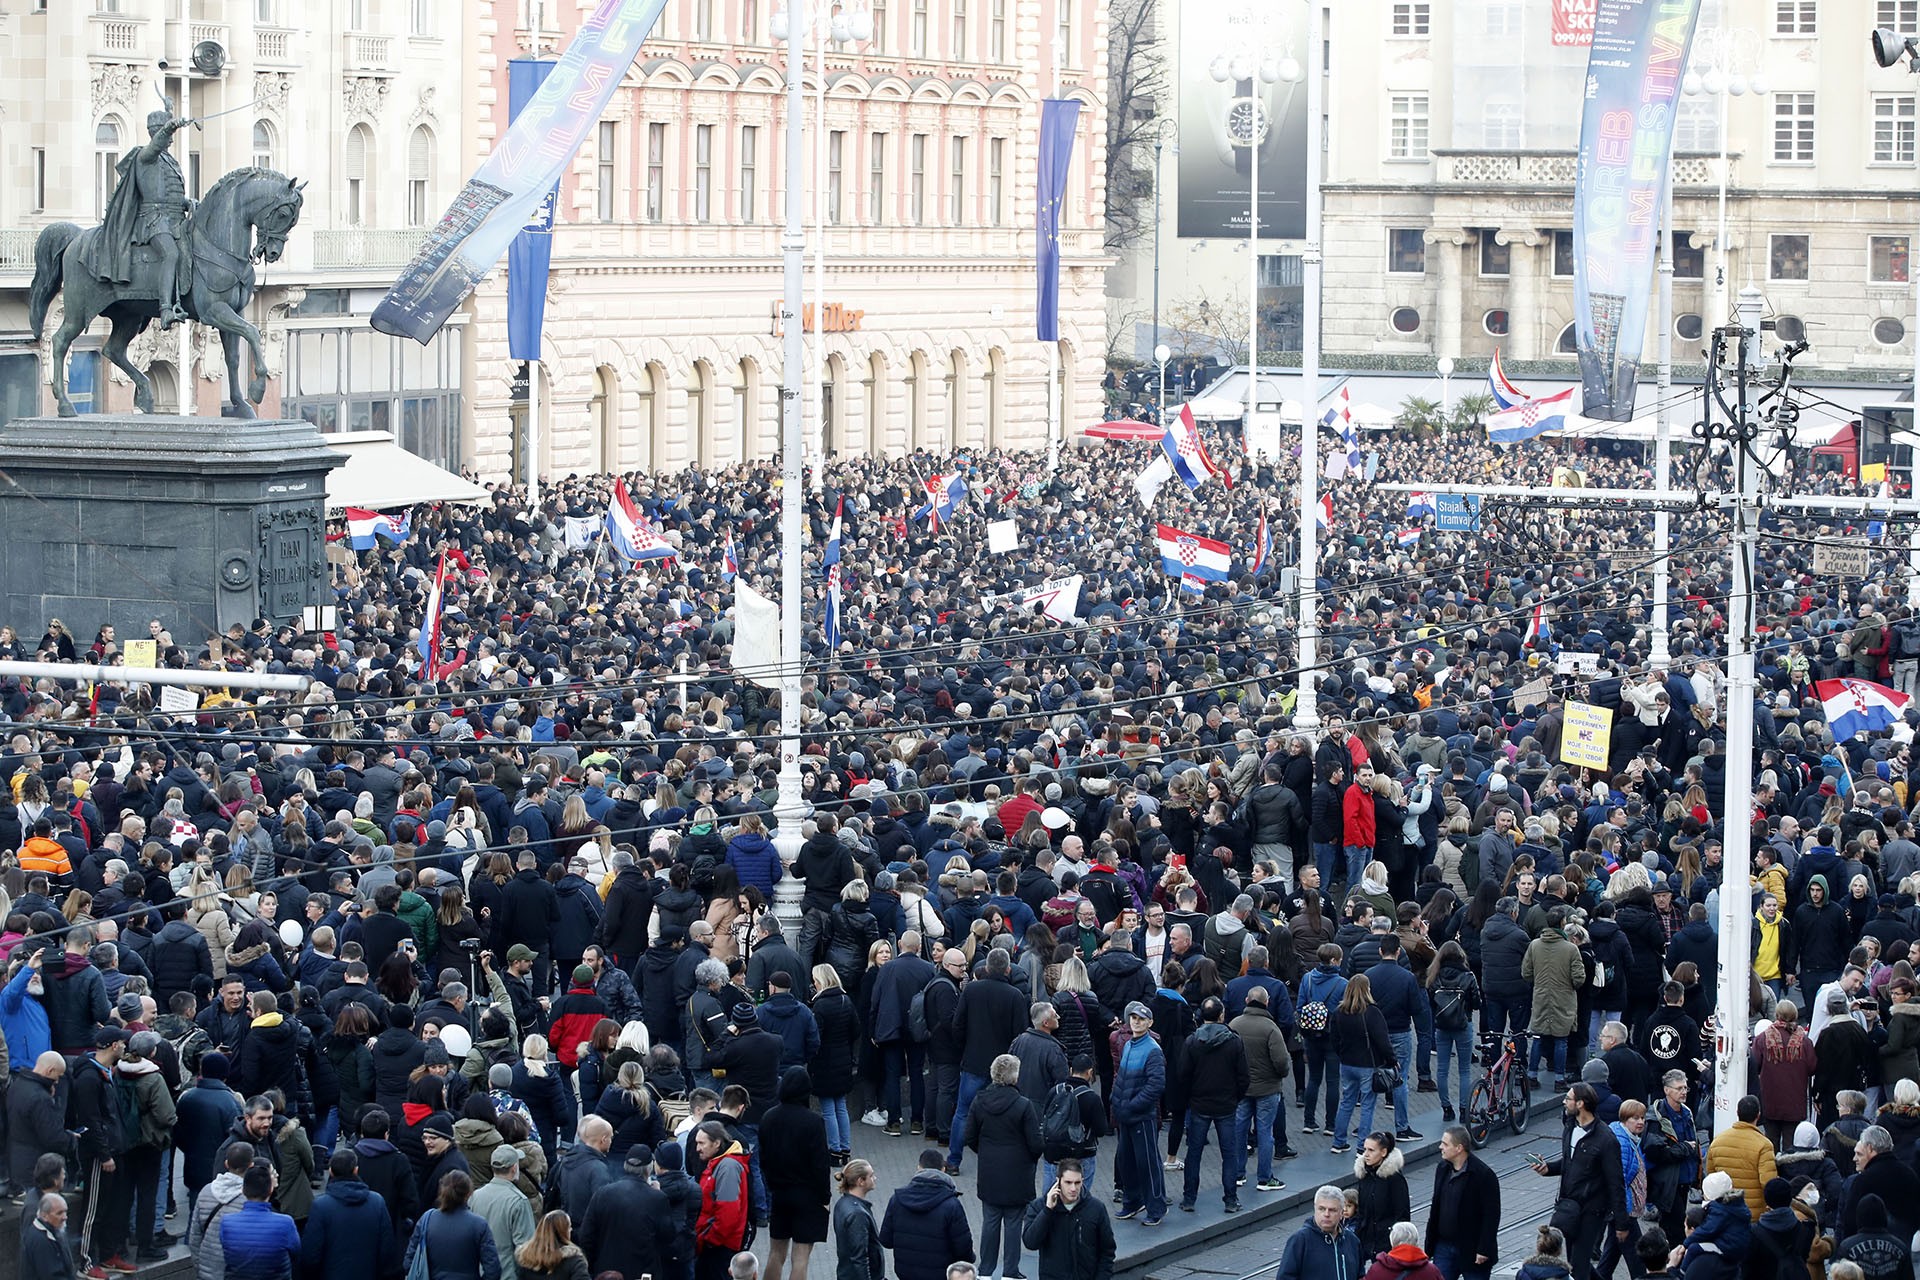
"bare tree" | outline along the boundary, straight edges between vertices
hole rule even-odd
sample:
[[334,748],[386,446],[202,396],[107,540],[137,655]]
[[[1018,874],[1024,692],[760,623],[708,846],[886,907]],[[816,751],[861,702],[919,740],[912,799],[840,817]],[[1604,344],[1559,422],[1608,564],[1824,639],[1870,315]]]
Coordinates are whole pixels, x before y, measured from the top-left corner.
[[1161,109],[1169,91],[1160,0],[1109,0],[1109,63],[1106,168],[1105,246],[1112,251],[1128,248],[1146,231],[1157,177],[1150,159]]
[[1166,309],[1167,324],[1171,329],[1209,340],[1217,353],[1230,364],[1243,364],[1247,357],[1247,309],[1244,297],[1210,295],[1203,289],[1172,302]]

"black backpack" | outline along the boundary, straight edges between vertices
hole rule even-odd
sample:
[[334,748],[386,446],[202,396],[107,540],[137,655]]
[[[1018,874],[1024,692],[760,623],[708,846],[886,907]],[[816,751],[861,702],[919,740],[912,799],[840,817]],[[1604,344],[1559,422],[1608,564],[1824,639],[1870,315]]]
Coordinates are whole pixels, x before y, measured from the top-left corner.
[[1920,621],[1910,621],[1901,624],[1896,628],[1895,635],[1897,647],[1897,656],[1903,658],[1913,658],[1920,657]]
[[910,1041],[922,1044],[931,1041],[932,1029],[927,1017],[926,1000],[928,991],[935,982],[951,983],[951,979],[942,974],[936,974],[920,991],[916,992],[910,1000],[907,1013],[907,1028]]
[[1470,985],[1474,980],[1469,972],[1463,971],[1455,981],[1436,985],[1430,992],[1435,1028],[1450,1031],[1464,1030],[1470,1023]]
[[1089,1087],[1075,1079],[1055,1085],[1049,1094],[1041,1120],[1043,1151],[1051,1161],[1085,1150],[1090,1141],[1087,1127],[1082,1116],[1079,1097]]

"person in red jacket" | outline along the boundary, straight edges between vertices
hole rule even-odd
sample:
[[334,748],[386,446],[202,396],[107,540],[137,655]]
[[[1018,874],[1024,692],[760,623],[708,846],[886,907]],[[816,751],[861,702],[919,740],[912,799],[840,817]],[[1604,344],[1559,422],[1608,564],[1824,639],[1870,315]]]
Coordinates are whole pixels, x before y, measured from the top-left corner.
[[1357,886],[1360,882],[1366,865],[1373,860],[1377,830],[1372,787],[1374,771],[1370,764],[1360,764],[1356,770],[1354,780],[1342,796],[1343,835],[1348,886]]
[[700,1179],[701,1203],[695,1227],[695,1280],[727,1280],[732,1257],[744,1248],[749,1217],[750,1197],[748,1159],[740,1144],[731,1139],[723,1125],[715,1121],[704,1121],[693,1131],[696,1151],[706,1164]]
[[595,1026],[607,1016],[606,1004],[595,992],[593,968],[583,964],[575,967],[572,973],[572,983],[567,993],[552,1003],[548,1040],[557,1059],[570,1074],[577,1068],[579,1047],[591,1040]]

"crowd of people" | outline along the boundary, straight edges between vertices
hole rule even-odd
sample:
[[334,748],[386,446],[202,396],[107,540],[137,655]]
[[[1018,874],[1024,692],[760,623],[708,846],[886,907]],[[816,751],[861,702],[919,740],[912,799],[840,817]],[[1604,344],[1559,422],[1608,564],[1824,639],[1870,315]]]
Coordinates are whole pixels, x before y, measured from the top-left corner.
[[[1522,1274],[1758,1274],[1763,1263],[1910,1277],[1920,1158],[1920,853],[1908,815],[1911,727],[1835,743],[1810,682],[1838,673],[1912,685],[1920,644],[1897,559],[1858,582],[1811,573],[1811,521],[1768,529],[1754,812],[1724,813],[1726,568],[1708,516],[1674,522],[1671,665],[1651,666],[1645,517],[1489,505],[1481,532],[1446,534],[1358,475],[1338,483],[1321,576],[1318,724],[1297,727],[1291,602],[1250,566],[1178,605],[1129,482],[1140,456],[1102,446],[1046,471],[1031,454],[836,460],[804,500],[816,547],[842,518],[840,644],[826,645],[812,560],[798,814],[778,815],[778,699],[733,674],[724,546],[765,587],[776,570],[777,478],[766,465],[625,480],[677,557],[628,567],[566,535],[606,504],[605,477],[568,477],[534,510],[505,488],[483,506],[416,509],[408,542],[335,557],[336,630],[140,619],[166,666],[304,673],[305,695],[218,694],[169,714],[150,686],[1,681],[0,826],[8,1190],[22,1198],[22,1276],[129,1274],[184,1238],[202,1280],[308,1275],[805,1280],[813,1248],[831,1239],[840,1280],[1106,1279],[1120,1230],[1149,1230],[1207,1195],[1237,1213],[1310,1141],[1353,1159],[1353,1187],[1319,1187],[1280,1276],[1485,1277],[1497,1260],[1500,1182],[1472,1151],[1472,1083],[1510,1041],[1539,1089],[1565,1094],[1555,1219]],[[1706,1134],[1708,1088],[1723,898],[1753,909],[1754,1092],[1729,1130]],[[1504,455],[1459,439],[1382,445],[1375,480],[1548,476],[1571,460],[1597,485],[1638,486],[1643,464],[1548,443]],[[1244,545],[1265,502],[1282,528],[1290,463],[1237,460],[1239,485],[1161,495],[1160,519]],[[1420,1092],[1442,1105],[1430,1222],[1414,1227],[1404,1166]],[[1568,700],[1612,713],[1609,769],[1571,768],[1559,753]],[[6,656],[120,660],[118,633],[101,625],[89,651],[55,619],[35,647],[0,631]],[[996,593],[1079,573],[1077,622],[987,604]],[[440,554],[459,553],[431,672],[415,643]],[[970,489],[957,517],[931,530],[912,518],[930,475],[960,473]],[[1756,851],[1750,884],[1722,883],[1726,824],[1749,823]],[[885,1188],[869,1156],[896,1137],[922,1147],[915,1175]],[[1013,518],[1021,554],[987,556],[984,522]],[[1559,650],[1594,654],[1594,670],[1560,674]]]

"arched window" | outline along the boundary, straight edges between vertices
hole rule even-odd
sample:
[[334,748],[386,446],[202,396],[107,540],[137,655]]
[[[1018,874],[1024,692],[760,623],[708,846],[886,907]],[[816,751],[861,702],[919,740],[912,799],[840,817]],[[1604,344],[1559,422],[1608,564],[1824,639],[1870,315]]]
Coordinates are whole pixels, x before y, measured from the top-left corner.
[[1564,355],[1577,355],[1578,351],[1576,326],[1570,322],[1561,332],[1557,340],[1555,348],[1555,354]]
[[1001,441],[1001,392],[1004,369],[1004,351],[995,347],[989,353],[984,376],[984,411],[986,423],[985,448],[998,448]]
[[252,163],[255,168],[270,169],[275,168],[275,135],[273,127],[267,120],[256,120],[252,132]]
[[869,359],[868,377],[865,384],[866,400],[864,438],[849,438],[849,452],[877,452],[883,450],[886,436],[887,371],[885,357],[876,351]]
[[956,348],[950,354],[950,372],[947,380],[948,422],[946,449],[955,449],[976,443],[970,439],[967,409],[968,392],[966,355]]
[[908,420],[905,447],[909,453],[927,444],[926,397],[927,361],[924,353],[915,351],[910,358],[906,387]]
[[640,451],[633,464],[640,469],[652,469],[655,458],[663,455],[659,443],[661,436],[661,397],[657,392],[664,387],[664,369],[658,363],[649,363],[642,368],[636,387],[640,433]]
[[694,364],[687,392],[687,407],[686,428],[692,443],[694,464],[706,464],[715,460],[711,455],[710,424],[708,414],[709,391],[711,372],[705,361],[698,361]]
[[590,408],[597,462],[591,469],[597,471],[615,471],[620,470],[619,425],[619,392],[617,375],[611,366],[601,366],[595,372],[594,393]]
[[117,169],[122,143],[122,130],[118,121],[110,117],[101,121],[96,128],[96,218],[103,219],[117,180]]
[[368,177],[371,166],[372,136],[370,129],[364,124],[358,124],[351,129],[346,141],[344,166],[347,204],[345,214],[347,225],[362,226],[368,218]]
[[434,139],[430,130],[424,125],[415,129],[409,141],[408,152],[408,226],[426,227],[431,217],[429,209],[429,194],[434,164]]
[[733,455],[729,461],[737,462],[746,460],[756,443],[755,407],[758,396],[757,368],[751,360],[744,360],[739,364],[737,381],[734,388]]

